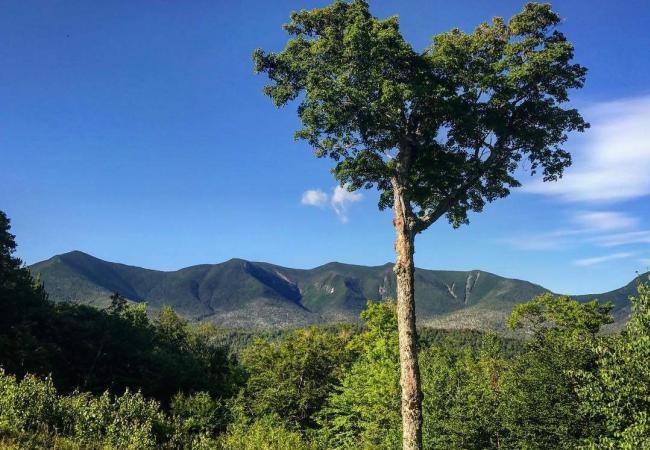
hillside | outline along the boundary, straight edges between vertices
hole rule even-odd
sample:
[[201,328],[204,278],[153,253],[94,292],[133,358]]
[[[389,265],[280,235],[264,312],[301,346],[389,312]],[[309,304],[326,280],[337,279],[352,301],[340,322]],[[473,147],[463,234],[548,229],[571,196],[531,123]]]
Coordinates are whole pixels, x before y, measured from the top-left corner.
[[[218,264],[193,266],[170,272],[152,270],[105,261],[79,251],[72,251],[35,264],[29,269],[42,280],[52,300],[85,303],[100,307],[107,306],[111,293],[118,292],[133,302],[146,302],[153,311],[168,305],[190,319],[211,321],[220,325],[232,327],[285,327],[319,323],[356,321],[367,300],[379,300],[395,296],[395,280],[391,264],[371,267],[336,263],[330,263],[311,269],[292,269],[271,264],[234,259]],[[547,289],[525,281],[505,278],[483,271],[440,271],[416,269],[417,314],[420,324],[440,328],[500,329],[513,305],[528,300]],[[617,317],[623,319],[627,314],[626,298],[634,291],[634,282],[617,291],[580,297],[586,299],[596,298],[615,301]]]

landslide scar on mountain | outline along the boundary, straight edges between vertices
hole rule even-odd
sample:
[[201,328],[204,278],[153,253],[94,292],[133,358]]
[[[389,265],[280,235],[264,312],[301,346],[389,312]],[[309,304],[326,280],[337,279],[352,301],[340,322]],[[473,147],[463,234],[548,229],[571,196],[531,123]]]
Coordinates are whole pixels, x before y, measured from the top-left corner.
[[473,278],[471,271],[467,277],[466,281],[465,290],[464,304],[468,304],[470,299],[470,295],[480,276],[480,272],[476,272],[476,276],[477,277]]
[[445,285],[449,293],[453,298],[457,300],[458,298],[454,290],[455,290],[455,282],[452,282],[451,286],[445,283]]
[[297,304],[301,304],[302,298],[300,291],[295,283],[291,282],[287,277],[278,275],[270,272],[252,263],[246,262],[243,269],[259,281],[273,290],[285,298]]

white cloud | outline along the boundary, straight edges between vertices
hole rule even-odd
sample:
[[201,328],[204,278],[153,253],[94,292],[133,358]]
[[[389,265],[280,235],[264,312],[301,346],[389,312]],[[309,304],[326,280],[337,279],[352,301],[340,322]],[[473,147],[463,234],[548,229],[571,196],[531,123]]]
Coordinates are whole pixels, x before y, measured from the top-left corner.
[[642,230],[638,231],[633,231],[622,233],[617,233],[598,236],[593,239],[593,242],[605,247],[610,247],[633,244],[650,244],[650,230]]
[[650,258],[640,258],[639,261],[641,264],[647,267],[650,266]]
[[304,205],[323,207],[329,204],[336,214],[341,222],[345,223],[348,222],[348,212],[350,204],[361,201],[363,197],[361,193],[357,192],[349,192],[346,187],[336,186],[331,196],[319,189],[313,189],[305,191],[302,195],[301,202]]
[[592,123],[592,128],[588,130],[577,149],[573,149],[574,163],[559,182],[543,183],[539,179],[523,189],[529,192],[556,196],[565,201],[607,202],[618,201],[641,197],[650,194],[650,141],[648,137],[650,129],[650,96],[600,103],[584,111],[585,118]]
[[313,190],[309,190],[305,191],[302,195],[301,203],[304,205],[308,205],[321,207],[325,206],[327,202],[329,197],[326,193],[319,189],[315,189]]
[[346,187],[336,186],[331,200],[331,205],[339,218],[345,224],[348,220],[348,216],[347,214],[349,206],[352,203],[359,202],[363,198],[361,193],[348,191]]
[[584,243],[595,243],[606,246],[600,242],[605,242],[610,236],[625,236],[634,232],[626,230],[634,229],[639,223],[638,218],[617,211],[578,211],[571,214],[568,221],[573,224],[572,228],[562,228],[547,232],[509,237],[503,241],[519,249],[526,250],[557,250]]
[[599,231],[604,232],[632,228],[639,224],[639,220],[636,218],[624,213],[612,211],[577,211],[570,220],[579,227],[579,230],[586,231]]
[[569,215],[566,227],[535,235],[521,236],[510,242],[515,246],[534,250],[547,249],[566,249],[572,247],[610,248],[628,246],[631,252],[621,252],[574,260],[575,265],[585,267],[628,258],[641,251],[639,245],[650,244],[650,230],[643,229],[639,218],[608,208],[593,208],[594,204],[613,204],[650,195],[650,138],[650,95],[596,104],[583,110],[585,117],[593,126],[583,135],[572,136],[568,149],[572,152],[574,163],[566,172],[564,178],[557,182],[545,183],[538,179],[524,187],[524,191],[553,197],[563,202],[581,205]]
[[598,264],[609,261],[629,258],[635,254],[628,252],[620,252],[612,254],[596,257],[587,258],[575,260],[574,263],[575,265],[584,267]]

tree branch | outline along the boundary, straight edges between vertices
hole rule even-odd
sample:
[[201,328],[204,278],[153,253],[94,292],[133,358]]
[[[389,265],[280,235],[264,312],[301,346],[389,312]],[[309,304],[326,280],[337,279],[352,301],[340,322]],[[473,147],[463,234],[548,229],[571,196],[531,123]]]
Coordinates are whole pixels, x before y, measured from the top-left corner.
[[437,221],[440,217],[446,213],[453,204],[461,198],[482,178],[493,163],[497,158],[498,152],[493,149],[489,157],[483,162],[478,170],[464,183],[454,192],[451,194],[443,201],[430,213],[421,217],[416,217],[416,222],[414,226],[414,233],[416,234],[427,229],[431,225]]

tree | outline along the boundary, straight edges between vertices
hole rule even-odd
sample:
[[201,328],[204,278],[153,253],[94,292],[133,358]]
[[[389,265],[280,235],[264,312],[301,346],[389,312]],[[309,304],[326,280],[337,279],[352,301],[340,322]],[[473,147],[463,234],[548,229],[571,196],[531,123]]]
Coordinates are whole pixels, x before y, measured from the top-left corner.
[[295,330],[278,342],[259,339],[243,351],[241,361],[248,375],[243,391],[243,405],[249,415],[258,418],[268,415],[273,415],[283,418],[289,426],[305,429],[315,427],[314,415],[320,410],[339,379],[350,358],[350,354],[345,345],[350,336],[346,333],[336,334],[313,328]]
[[302,128],[296,132],[296,139],[304,139],[315,149],[316,156],[334,159],[333,176],[349,190],[377,187],[380,192],[379,209],[392,207],[394,214],[398,317],[402,400],[403,448],[421,448],[422,398],[417,357],[414,292],[414,238],[444,215],[454,227],[467,223],[469,211],[481,212],[486,202],[507,196],[512,188],[520,185],[515,172],[525,158],[531,173],[541,171],[544,181],[557,180],[572,160],[563,146],[570,131],[582,131],[589,126],[575,109],[563,107],[570,89],[582,87],[587,69],[572,63],[573,45],[555,28],[561,20],[548,4],[530,3],[507,22],[500,18],[478,26],[471,34],[455,29],[434,37],[431,46],[418,52],[401,36],[397,16],[381,20],[371,15],[365,0],[337,1],[325,8],[292,12],[290,22],[283,27],[291,36],[284,50],[277,53],[254,50],[255,71],[266,73],[271,82],[263,90],[279,107],[297,99]]
[[365,321],[364,331],[354,336],[348,344],[349,350],[358,355],[353,365],[342,374],[341,383],[329,397],[326,405],[320,413],[321,437],[325,448],[336,449],[360,448],[367,449],[392,449],[399,445],[399,427],[400,423],[399,410],[399,364],[397,327],[395,305],[388,302],[374,304],[368,301],[368,308],[361,313],[361,319]]
[[15,236],[11,233],[10,220],[4,212],[0,210],[0,365],[5,369],[14,373],[24,374],[28,371],[35,371],[47,367],[51,345],[34,337],[34,330],[42,320],[48,317],[48,297],[43,287],[32,278],[31,274],[20,259],[14,256],[16,248]]
[[41,285],[35,281],[21,260],[13,255],[17,247],[14,236],[11,232],[11,221],[4,212],[0,210],[0,329],[4,330],[13,329],[21,315],[39,308],[47,302],[47,295]]
[[480,351],[467,348],[455,348],[449,345],[429,347],[421,353],[421,365],[423,373],[424,408],[426,412],[423,430],[426,448],[482,449],[503,448],[517,448],[503,446],[503,439],[500,424],[500,418],[496,412],[503,401],[501,394],[501,378],[508,367],[508,363],[497,356],[500,345],[494,335],[485,335]]
[[604,424],[601,432],[587,440],[584,446],[589,448],[650,449],[650,363],[650,285],[650,281],[638,283],[638,296],[630,298],[631,304],[631,313],[628,323],[620,335],[614,336],[594,347],[598,355],[595,371],[581,371],[577,373],[582,380],[579,392],[582,402],[581,409],[593,419]]
[[587,437],[599,433],[599,422],[583,412],[577,389],[578,385],[577,373],[591,374],[596,367],[598,356],[595,350],[601,343],[603,338],[598,334],[602,326],[612,323],[612,304],[593,301],[581,303],[568,297],[545,293],[528,302],[515,307],[508,322],[510,329],[524,329],[533,333],[526,345],[526,351],[512,359],[510,369],[502,377],[502,395],[506,399],[495,412],[501,417],[507,448],[575,448]]
[[239,371],[229,357],[227,349],[214,343],[217,330],[207,324],[194,325],[181,318],[170,308],[162,308],[157,321],[149,318],[145,303],[128,303],[118,292],[111,296],[111,306],[103,310],[84,305],[63,302],[59,303],[50,302],[43,286],[33,279],[30,272],[14,254],[16,247],[15,238],[10,231],[10,222],[5,213],[0,210],[0,367],[13,375],[22,376],[26,374],[52,375],[54,385],[64,393],[79,388],[96,395],[108,389],[120,393],[129,388],[142,391],[143,395],[152,396],[166,404],[179,391],[190,393],[203,390],[216,397],[227,397],[232,395],[239,382]]

